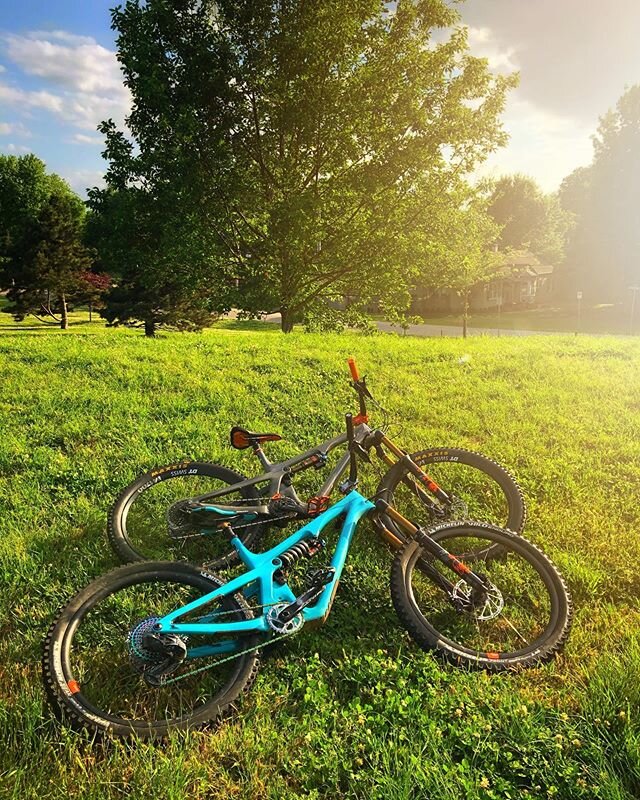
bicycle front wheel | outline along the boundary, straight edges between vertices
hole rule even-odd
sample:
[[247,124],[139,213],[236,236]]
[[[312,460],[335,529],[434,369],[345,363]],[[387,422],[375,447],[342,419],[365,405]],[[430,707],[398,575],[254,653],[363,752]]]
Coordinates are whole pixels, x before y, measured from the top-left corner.
[[[441,522],[468,519],[479,519],[519,533],[525,527],[526,511],[523,493],[512,475],[498,463],[478,453],[458,448],[435,448],[411,454],[412,460],[425,471],[431,480],[447,494],[449,501],[441,500],[401,464],[391,468],[383,477],[377,491],[377,496],[385,500],[407,518],[419,525],[429,526]],[[382,522],[403,542],[407,541],[407,534],[385,515]]]
[[[256,634],[247,634],[228,644],[238,651],[238,657],[212,656],[195,657],[197,647],[213,643],[214,637],[204,636],[172,637],[171,645],[185,657],[176,668],[164,672],[167,652],[149,647],[148,638],[157,619],[216,589],[222,581],[189,565],[163,562],[122,566],[93,582],[72,599],[51,628],[45,641],[43,660],[43,676],[48,697],[73,727],[87,728],[93,733],[146,739],[166,736],[170,731],[202,726],[220,718],[253,680],[257,671]],[[217,615],[229,622],[252,618],[250,609],[241,598],[227,596],[186,615],[181,622],[195,622],[205,616],[210,620]]]
[[[185,515],[182,525],[180,505],[183,501],[222,489],[228,489],[228,493],[218,501],[226,505],[245,505],[259,502],[259,495],[253,486],[234,491],[233,485],[245,480],[243,476],[223,466],[206,462],[185,462],[154,469],[140,476],[122,491],[109,513],[108,536],[113,549],[123,563],[151,560],[187,561],[217,569],[230,565],[238,560],[236,551],[231,547],[227,538],[218,531],[196,526],[193,514],[190,519]],[[265,526],[262,522],[237,526],[237,534],[246,546],[254,545],[263,533]]]
[[[572,605],[566,584],[555,566],[537,547],[519,535],[484,523],[466,521],[462,523],[444,523],[425,532],[451,554],[464,561],[464,554],[474,553],[475,557],[469,566],[485,585],[485,591],[473,590],[465,580],[436,559],[415,540],[409,542],[397,554],[392,567],[391,590],[394,607],[409,635],[422,647],[453,663],[495,671],[533,666],[549,660],[562,649],[569,635],[572,618]],[[443,581],[449,582],[450,590],[444,590]]]

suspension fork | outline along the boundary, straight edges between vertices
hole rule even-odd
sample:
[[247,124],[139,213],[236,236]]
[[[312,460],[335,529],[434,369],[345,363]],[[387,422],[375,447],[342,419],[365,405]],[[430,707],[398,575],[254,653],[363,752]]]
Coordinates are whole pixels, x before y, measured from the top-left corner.
[[[436,559],[454,572],[473,588],[482,591],[487,590],[484,581],[479,577],[463,562],[440,545],[423,530],[402,515],[386,501],[378,498],[375,505],[377,510],[387,515],[412,537],[416,539],[420,545]],[[420,562],[421,569],[441,588],[452,598],[454,584],[434,568],[426,559],[422,558]]]
[[[418,481],[412,481],[406,475],[400,480],[435,514],[441,513],[440,507],[434,503],[429,495],[425,491],[419,483],[423,483],[434,496],[443,503],[450,504],[451,498],[419,465],[414,462],[410,455],[398,447],[383,433],[376,445],[376,452],[390,467],[401,463]],[[396,463],[382,449],[381,445],[385,446],[399,459]]]

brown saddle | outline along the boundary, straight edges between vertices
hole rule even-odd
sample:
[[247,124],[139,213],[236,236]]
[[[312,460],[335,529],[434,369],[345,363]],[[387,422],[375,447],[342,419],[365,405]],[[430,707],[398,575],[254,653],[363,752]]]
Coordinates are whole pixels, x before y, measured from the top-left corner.
[[255,433],[236,426],[231,429],[230,434],[230,442],[233,447],[240,450],[252,447],[259,446],[262,442],[271,441],[278,441],[282,439],[280,435],[273,433]]

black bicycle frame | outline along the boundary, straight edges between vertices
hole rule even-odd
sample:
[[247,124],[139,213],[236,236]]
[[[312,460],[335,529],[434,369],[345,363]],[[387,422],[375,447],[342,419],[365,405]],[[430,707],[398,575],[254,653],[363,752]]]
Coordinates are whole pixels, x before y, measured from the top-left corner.
[[[271,463],[260,446],[254,447],[253,451],[266,471],[261,474],[221,489],[192,498],[194,502],[204,503],[237,491],[263,483],[269,482],[268,496],[280,495],[291,498],[302,506],[307,505],[297,495],[290,478],[299,472],[312,468],[319,468],[325,464],[328,454],[337,447],[347,443],[347,433],[345,432],[314,447],[286,461]],[[349,467],[351,454],[348,448],[327,477],[316,496],[320,498],[329,498],[338,482]],[[354,435],[355,441],[360,444],[373,431],[365,422],[355,426]],[[240,506],[243,513],[270,514],[267,504],[244,505]],[[223,510],[239,510],[236,504],[228,506],[216,503],[216,507]]]

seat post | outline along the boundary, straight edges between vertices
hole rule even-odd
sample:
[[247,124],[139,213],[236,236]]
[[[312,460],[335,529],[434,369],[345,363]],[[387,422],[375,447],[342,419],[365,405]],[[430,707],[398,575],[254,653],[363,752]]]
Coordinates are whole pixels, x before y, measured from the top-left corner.
[[253,445],[253,451],[259,460],[262,466],[267,469],[272,465],[266,456],[264,452],[260,446],[259,442],[254,441],[252,447]]

